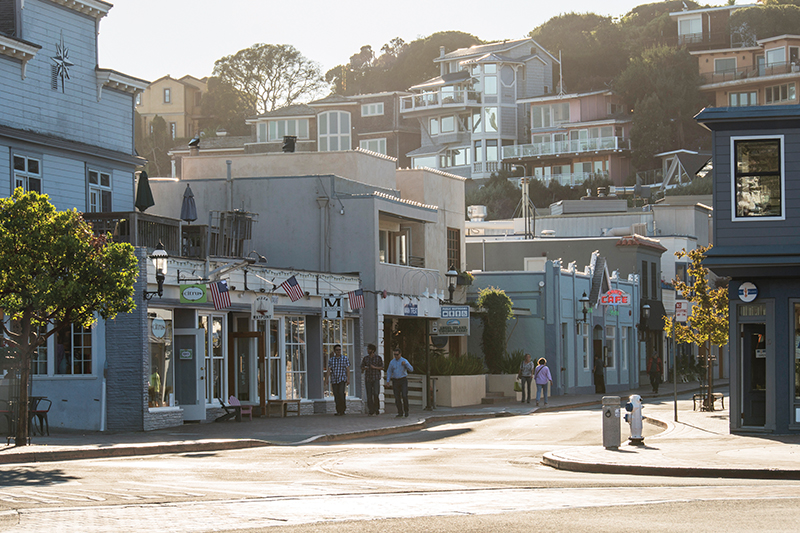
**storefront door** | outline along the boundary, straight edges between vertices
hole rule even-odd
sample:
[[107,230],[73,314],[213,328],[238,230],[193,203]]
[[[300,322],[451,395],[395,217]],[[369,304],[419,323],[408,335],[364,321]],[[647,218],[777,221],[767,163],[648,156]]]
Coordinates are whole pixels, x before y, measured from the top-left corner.
[[175,390],[175,398],[177,405],[184,410],[184,420],[190,421],[205,420],[206,416],[206,406],[204,388],[204,329],[179,328],[174,330],[174,352],[176,359]]
[[228,390],[242,403],[261,406],[264,414],[266,406],[264,366],[265,352],[264,332],[258,331],[256,332],[236,332],[229,335],[229,359],[229,381]]
[[763,427],[766,422],[766,373],[767,351],[766,326],[764,322],[740,324],[741,342],[741,419],[743,427]]

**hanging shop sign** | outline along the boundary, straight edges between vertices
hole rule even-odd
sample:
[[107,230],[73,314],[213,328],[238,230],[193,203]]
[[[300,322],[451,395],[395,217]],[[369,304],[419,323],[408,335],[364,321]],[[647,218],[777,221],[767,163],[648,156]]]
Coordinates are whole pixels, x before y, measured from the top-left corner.
[[327,297],[322,299],[322,303],[323,319],[342,319],[344,316],[343,299],[340,297]]
[[195,284],[182,284],[180,287],[180,303],[206,303],[207,301],[206,289],[205,285]]
[[274,304],[270,295],[258,295],[253,302],[251,308],[252,319],[257,322],[260,321],[264,321],[272,319],[274,315]]

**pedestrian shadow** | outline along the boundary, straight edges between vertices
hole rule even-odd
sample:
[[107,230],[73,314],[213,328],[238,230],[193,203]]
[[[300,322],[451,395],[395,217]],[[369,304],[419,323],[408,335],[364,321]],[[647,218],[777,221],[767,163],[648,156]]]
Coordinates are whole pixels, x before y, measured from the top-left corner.
[[76,476],[65,474],[63,470],[59,469],[46,470],[41,467],[34,468],[28,467],[15,467],[13,468],[3,469],[0,478],[0,487],[21,486],[43,486],[69,482],[79,478]]

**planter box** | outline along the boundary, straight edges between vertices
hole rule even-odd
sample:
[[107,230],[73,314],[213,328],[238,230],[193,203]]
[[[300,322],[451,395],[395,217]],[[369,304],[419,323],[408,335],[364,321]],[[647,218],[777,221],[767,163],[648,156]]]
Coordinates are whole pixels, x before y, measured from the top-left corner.
[[486,395],[486,375],[461,376],[436,376],[436,404],[440,406],[451,407],[456,407],[482,404],[482,400]]
[[516,374],[489,374],[487,377],[487,392],[503,393],[504,396],[509,397],[514,397],[515,393],[514,388],[514,383],[517,381]]

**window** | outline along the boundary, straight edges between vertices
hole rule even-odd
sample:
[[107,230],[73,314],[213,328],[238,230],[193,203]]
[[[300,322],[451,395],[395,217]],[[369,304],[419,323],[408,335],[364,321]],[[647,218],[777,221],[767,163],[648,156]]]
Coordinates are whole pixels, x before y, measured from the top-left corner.
[[384,114],[384,106],[383,102],[376,102],[378,103],[363,104],[361,107],[361,117],[375,116],[379,116]]
[[460,256],[461,247],[460,230],[453,228],[447,228],[447,267],[454,266],[457,270],[461,270],[461,254]]
[[588,323],[583,323],[580,325],[581,335],[580,333],[581,338],[583,351],[582,355],[583,359],[583,366],[584,370],[591,370],[590,359],[590,329]]
[[111,200],[112,196],[110,178],[110,173],[90,169],[88,171],[89,193],[89,212],[112,212]]
[[629,349],[628,342],[628,332],[629,328],[623,326],[620,330],[620,352],[621,368],[623,371],[627,370],[628,362],[628,353]]
[[484,109],[485,121],[484,131],[488,133],[493,133],[498,131],[497,111],[497,107],[488,107]]
[[486,161],[498,161],[499,152],[498,151],[498,141],[495,139],[491,139],[486,141]]
[[174,367],[172,333],[172,311],[150,307],[148,311],[148,333],[150,349],[150,367],[148,375],[148,407],[174,406]]
[[718,59],[714,59],[714,72],[717,74],[721,74],[733,72],[736,70],[736,58],[722,58]]
[[374,139],[364,140],[360,141],[360,148],[364,150],[368,150],[374,152],[386,155],[387,154],[386,147],[386,140],[384,137],[379,139]]
[[475,112],[472,116],[472,133],[478,133],[482,131],[482,116],[480,112]]
[[647,261],[642,261],[640,287],[641,285],[641,299],[648,299],[649,297],[648,292],[649,288],[648,279],[648,265]]
[[169,88],[165,88],[163,93],[164,103],[171,103],[171,89]]
[[285,399],[304,399],[308,397],[307,390],[307,366],[305,324],[305,318],[301,316],[293,317],[289,316],[285,318],[284,338],[286,371],[285,372]]
[[605,357],[605,367],[612,369],[616,368],[616,330],[615,326],[606,326],[605,329],[606,336]]
[[767,104],[790,101],[791,100],[795,100],[795,83],[788,83],[786,84],[778,85],[765,88],[765,103]]
[[205,343],[204,360],[204,373],[202,377],[205,389],[205,400],[208,405],[218,398],[227,398],[226,392],[227,390],[224,347],[226,342],[223,324],[225,318],[221,316],[199,315],[198,320],[198,327],[204,330]]
[[34,191],[40,193],[42,192],[41,183],[41,173],[40,160],[21,155],[14,154],[13,158],[14,170],[14,188],[21,187],[27,192]]
[[301,139],[309,139],[308,119],[286,119],[282,120],[268,121],[269,133],[268,141],[283,141],[284,136],[295,136]]
[[92,328],[84,328],[79,325],[74,324],[58,332],[56,336],[55,371],[56,375],[92,375]]
[[660,277],[658,274],[658,264],[654,262],[650,263],[651,270],[650,274],[651,290],[651,299],[659,299],[659,293]]
[[436,168],[436,156],[424,156],[422,157],[414,157],[412,160],[412,164],[413,168]]
[[[323,347],[324,361],[324,367],[327,371],[328,365],[328,356],[333,353],[333,347],[337,344],[341,345],[342,349],[342,354],[349,359],[350,382],[347,393],[348,396],[355,396],[355,371],[360,368],[356,366],[355,356],[356,352],[355,347],[354,321],[352,319],[332,320],[324,319],[322,326]],[[328,384],[328,376],[326,371],[325,376],[325,396],[331,395]]]
[[318,117],[319,141],[318,150],[323,152],[328,151],[343,151],[350,150],[351,146],[350,142],[350,113],[341,111],[328,111],[330,112],[321,113]]
[[702,21],[700,17],[695,18],[679,20],[679,34],[681,43],[687,43],[700,42],[702,38]]
[[784,195],[782,136],[777,138],[740,138],[732,137],[733,172],[733,214],[733,220],[772,219],[782,219],[784,215],[784,207],[782,199]]
[[439,133],[439,119],[437,118],[431,118],[429,122],[429,132],[431,136],[440,134]]
[[752,92],[730,93],[729,96],[729,105],[732,107],[757,105],[757,91],[750,91]]
[[777,49],[767,50],[765,54],[767,66],[773,66],[782,64],[786,62],[785,48],[775,48]]
[[535,106],[531,107],[532,128],[540,128],[549,127],[556,124],[570,121],[569,103],[561,103],[559,104]]
[[441,118],[441,133],[450,133],[455,131],[455,116],[446,116]]
[[463,148],[446,150],[440,157],[440,163],[439,168],[444,168],[469,165],[471,164],[470,153],[470,148],[466,147]]
[[684,283],[688,283],[688,263],[675,263],[675,278],[683,282]]

